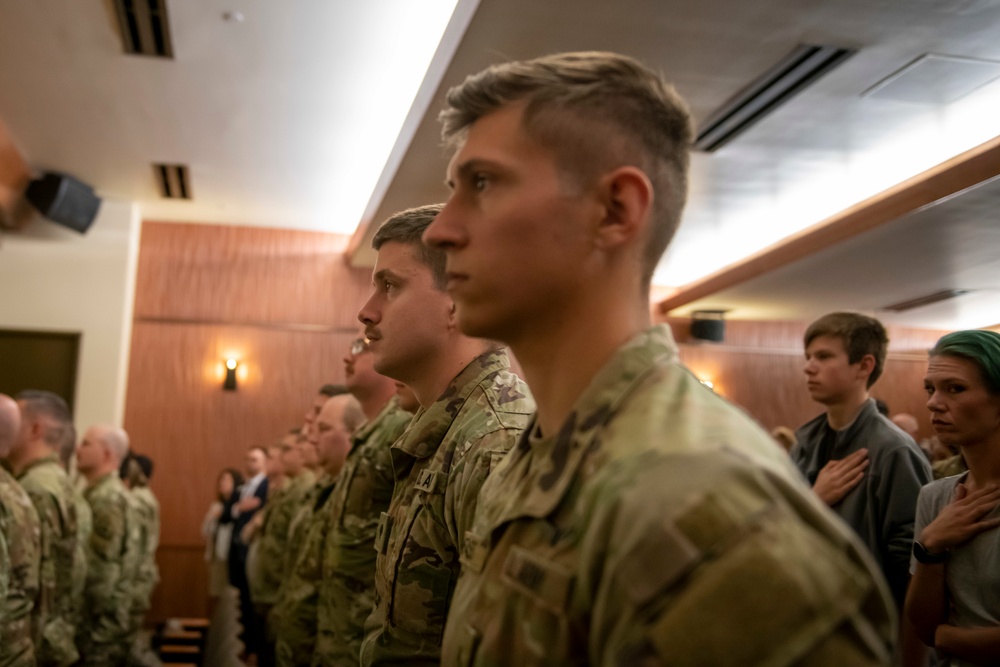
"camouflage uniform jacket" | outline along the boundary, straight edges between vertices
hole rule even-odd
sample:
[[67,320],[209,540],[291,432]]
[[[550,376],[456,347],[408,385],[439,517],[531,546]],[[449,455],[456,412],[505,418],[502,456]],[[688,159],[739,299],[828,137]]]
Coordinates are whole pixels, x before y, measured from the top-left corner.
[[414,664],[438,665],[444,623],[459,570],[458,558],[466,530],[470,529],[479,489],[493,464],[513,446],[535,408],[526,385],[510,371],[506,351],[484,353],[460,372],[434,404],[417,412],[406,432],[392,447],[395,487],[389,509],[381,517],[376,536],[375,608],[366,623],[361,655],[362,666],[398,661]]
[[297,555],[294,566],[282,590],[282,596],[274,611],[276,642],[276,662],[279,667],[300,667],[310,664],[314,650],[316,638],[317,610],[321,572],[322,552],[330,522],[331,497],[336,483],[325,473],[321,478],[323,486],[319,488],[312,513],[309,517],[303,549]]
[[[285,581],[294,567],[297,556],[300,551],[307,534],[310,521],[318,495],[324,489],[329,487],[331,481],[325,472],[316,473],[310,470],[304,470],[300,476],[295,478],[297,484],[301,485],[301,493],[299,502],[294,510],[288,528],[287,546],[284,557]],[[279,587],[279,601],[282,595]]]
[[398,407],[398,401],[394,398],[370,421],[358,429],[352,437],[352,447],[331,499],[332,518],[323,553],[316,647],[313,660],[313,665],[357,665],[365,622],[372,609],[374,597],[374,577],[376,554],[374,547],[375,533],[381,513],[388,509],[394,485],[390,447],[405,429],[413,415]]
[[54,455],[33,461],[19,474],[18,481],[28,494],[39,516],[41,532],[41,547],[39,580],[40,590],[34,613],[34,640],[36,657],[40,665],[72,665],[79,657],[75,645],[75,624],[73,600],[73,570],[77,545],[77,516],[74,498],[75,491],[69,477]]
[[32,616],[33,606],[39,592],[39,557],[41,549],[41,539],[38,515],[28,495],[4,467],[0,466],[0,667],[32,667],[36,664],[32,633]]
[[283,486],[271,494],[265,507],[260,530],[257,536],[257,571],[253,580],[252,595],[255,604],[269,606],[274,605],[278,598],[279,589],[287,571],[285,567],[286,556],[289,549],[289,536],[292,520],[302,505],[304,499],[314,482],[313,474],[304,472],[293,478],[287,478]]
[[83,618],[77,630],[78,646],[83,665],[118,664],[126,656],[132,640],[133,630],[131,619],[132,587],[136,581],[141,555],[140,535],[133,505],[116,471],[103,476],[88,486],[83,495],[92,509],[93,526],[88,545],[88,569],[84,594]]
[[887,664],[894,631],[892,603],[875,564],[848,528],[816,500],[788,458],[749,417],[707,389],[678,363],[668,328],[655,326],[624,345],[594,378],[557,434],[542,434],[532,427],[484,484],[475,523],[462,550],[462,569],[444,637],[442,665],[767,665],[820,664],[857,666]]
[[139,623],[150,607],[151,596],[159,578],[156,556],[160,534],[160,508],[157,498],[147,486],[134,487],[130,492],[137,518],[137,524],[139,535],[139,560],[136,583],[133,589],[133,614],[139,616]]
[[77,536],[72,578],[72,616],[74,629],[78,629],[82,620],[83,608],[83,601],[88,569],[88,548],[93,526],[93,518],[92,511],[81,490],[73,484],[73,500],[76,511],[77,523]]

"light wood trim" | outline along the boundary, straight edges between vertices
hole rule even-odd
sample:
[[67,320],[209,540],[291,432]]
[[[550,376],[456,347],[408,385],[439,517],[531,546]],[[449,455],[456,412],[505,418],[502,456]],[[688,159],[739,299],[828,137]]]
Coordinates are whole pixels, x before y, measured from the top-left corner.
[[1000,136],[938,165],[742,260],[681,288],[674,294],[659,302],[657,306],[661,314],[790,264],[857,235],[897,219],[906,214],[994,177],[1000,174]]

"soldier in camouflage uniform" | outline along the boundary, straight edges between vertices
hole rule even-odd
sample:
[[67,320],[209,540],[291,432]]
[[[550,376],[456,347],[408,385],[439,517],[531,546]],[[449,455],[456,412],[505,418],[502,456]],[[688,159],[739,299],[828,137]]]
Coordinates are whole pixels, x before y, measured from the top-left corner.
[[314,442],[325,479],[330,480],[317,496],[301,553],[297,554],[291,576],[282,591],[282,596],[273,612],[276,634],[276,663],[283,667],[296,667],[310,664],[315,647],[318,599],[323,547],[330,524],[331,508],[330,498],[337,478],[343,466],[350,448],[350,435],[365,419],[356,398],[349,395],[339,395],[329,399],[316,418],[309,437]]
[[130,455],[122,467],[122,480],[128,491],[136,517],[139,535],[140,559],[135,583],[132,588],[132,631],[135,638],[130,651],[129,663],[136,666],[157,665],[159,661],[149,644],[148,639],[141,632],[146,615],[150,608],[152,595],[159,578],[156,556],[160,533],[160,507],[158,501],[149,486],[153,468],[152,460],[144,455]]
[[71,472],[75,462],[76,444],[76,431],[72,423],[68,423],[64,431],[62,442],[59,447],[58,453],[60,464],[71,480],[72,497],[77,523],[76,545],[74,555],[71,579],[72,590],[70,616],[74,629],[78,627],[82,616],[83,598],[87,574],[87,551],[92,529],[92,512]]
[[79,657],[75,644],[73,572],[77,543],[77,519],[73,485],[58,461],[57,452],[70,428],[71,418],[67,403],[56,394],[44,391],[28,391],[18,394],[17,401],[22,413],[22,424],[18,440],[6,460],[21,485],[29,495],[39,516],[41,532],[40,573],[40,593],[34,606],[33,625],[36,660],[42,666],[52,665],[61,667],[75,663]]
[[376,371],[409,385],[422,406],[405,432],[391,448],[395,485],[389,508],[381,515],[376,534],[375,608],[366,622],[361,655],[361,665],[403,661],[415,665],[436,665],[439,660],[441,636],[459,569],[458,557],[473,516],[479,488],[494,463],[513,445],[535,408],[526,385],[510,372],[508,356],[495,343],[462,335],[455,326],[453,304],[444,290],[444,254],[424,247],[419,238],[441,207],[428,206],[399,213],[383,224],[372,241],[378,255],[373,276],[375,291],[358,315],[365,325]]
[[786,457],[748,417],[706,388],[680,365],[667,327],[649,327],[649,279],[679,220],[686,193],[688,153],[693,133],[684,103],[660,77],[632,59],[605,52],[558,55],[490,68],[449,92],[444,131],[459,147],[448,169],[452,196],[423,239],[444,251],[460,328],[468,334],[494,337],[508,343],[522,365],[538,401],[536,420],[483,487],[476,518],[462,549],[462,571],[444,636],[442,665],[865,665],[888,664],[895,620],[884,581],[854,535],[814,498]]
[[322,580],[320,585],[317,616],[317,636],[312,665],[321,666],[342,665],[352,667],[357,665],[365,622],[372,609],[374,597],[375,533],[381,513],[388,509],[394,484],[390,448],[409,422],[413,414],[399,408],[395,397],[395,382],[373,370],[371,352],[364,337],[353,341],[344,361],[347,388],[359,402],[367,420],[352,436],[351,450],[331,498],[331,518],[322,557]]
[[133,587],[137,580],[141,559],[140,531],[132,502],[119,477],[119,468],[128,451],[128,436],[122,429],[98,424],[87,430],[77,452],[78,469],[88,482],[84,494],[93,516],[93,528],[88,544],[88,569],[84,593],[83,617],[77,629],[77,644],[83,665],[118,666],[126,663],[135,635],[132,619]]
[[[39,592],[39,563],[41,548],[41,537],[38,515],[28,495],[4,467],[0,465],[0,667],[33,667],[36,663],[32,626],[32,614],[34,603]],[[17,403],[7,395],[0,393],[0,457],[7,457],[20,433],[20,412]]]

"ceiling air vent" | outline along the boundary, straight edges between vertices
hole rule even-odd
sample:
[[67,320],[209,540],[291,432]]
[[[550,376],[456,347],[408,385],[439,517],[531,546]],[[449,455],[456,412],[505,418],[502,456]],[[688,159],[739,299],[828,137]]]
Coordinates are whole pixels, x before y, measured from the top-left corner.
[[963,289],[947,289],[927,295],[885,306],[879,310],[895,312],[903,312],[956,297],[969,293],[971,290]]
[[189,180],[188,167],[184,165],[168,164],[154,164],[154,168],[163,198],[173,199],[191,199]]
[[717,150],[824,74],[854,54],[856,50],[820,45],[802,45],[763,75],[753,82],[708,119],[697,136],[694,147],[709,152]]
[[173,53],[166,7],[166,0],[113,0],[123,41],[125,53],[167,58],[173,58]]

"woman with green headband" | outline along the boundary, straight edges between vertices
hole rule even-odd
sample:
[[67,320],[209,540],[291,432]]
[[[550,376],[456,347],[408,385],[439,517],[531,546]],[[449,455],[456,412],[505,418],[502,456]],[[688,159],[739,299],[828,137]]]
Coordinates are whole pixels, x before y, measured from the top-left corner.
[[970,469],[966,473],[938,480],[924,487],[918,496],[911,580],[904,611],[923,641],[934,648],[954,666],[1000,664],[1000,506],[1000,334],[991,331],[971,330],[951,333],[941,338],[931,351],[925,382],[933,429],[943,444],[959,447]]

